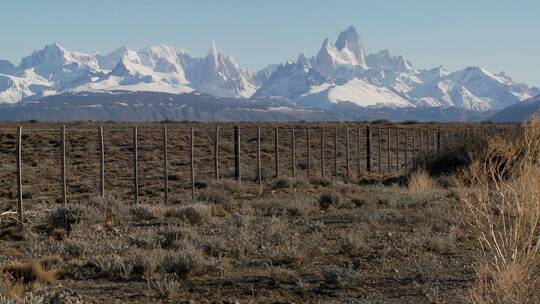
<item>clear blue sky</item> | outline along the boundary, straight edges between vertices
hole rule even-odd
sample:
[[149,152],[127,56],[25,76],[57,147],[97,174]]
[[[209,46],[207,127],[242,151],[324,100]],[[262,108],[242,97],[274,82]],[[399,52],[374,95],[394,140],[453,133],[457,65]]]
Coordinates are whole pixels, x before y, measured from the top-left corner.
[[161,43],[186,48],[194,57],[206,54],[212,40],[216,40],[220,48],[233,55],[241,65],[255,71],[270,63],[277,63],[294,58],[301,52],[311,55],[316,54],[326,36],[334,41],[340,31],[353,24],[361,33],[368,53],[388,48],[392,53],[405,55],[417,68],[429,68],[442,64],[452,71],[471,65],[480,65],[494,72],[505,71],[517,80],[540,87],[540,0],[495,1],[479,0],[448,0],[444,1],[424,0],[367,1],[357,0],[286,0],[258,1],[254,0],[140,1],[115,0],[69,1],[31,1],[3,1],[0,13],[0,58],[8,59],[18,64],[21,57],[46,44],[57,42],[72,50],[106,53],[122,45],[135,49]]

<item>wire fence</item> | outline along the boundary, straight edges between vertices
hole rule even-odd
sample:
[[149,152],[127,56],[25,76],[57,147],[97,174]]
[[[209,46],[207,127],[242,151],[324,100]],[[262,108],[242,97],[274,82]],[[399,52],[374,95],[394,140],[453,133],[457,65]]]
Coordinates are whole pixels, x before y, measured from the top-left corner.
[[86,128],[73,126],[53,128],[0,128],[0,202],[16,203],[19,222],[23,222],[23,203],[35,201],[64,203],[101,196],[111,192],[117,197],[137,203],[146,202],[176,203],[187,196],[196,201],[198,191],[215,180],[230,179],[264,188],[275,178],[284,177],[303,179],[317,177],[329,177],[352,181],[363,177],[405,173],[415,160],[431,156],[454,147],[462,146],[476,137],[513,136],[519,132],[519,125],[449,125],[445,124],[411,125],[328,124],[322,125],[304,123],[285,125],[263,124],[258,125],[206,124],[187,125],[181,124],[147,124],[130,127],[104,127]]

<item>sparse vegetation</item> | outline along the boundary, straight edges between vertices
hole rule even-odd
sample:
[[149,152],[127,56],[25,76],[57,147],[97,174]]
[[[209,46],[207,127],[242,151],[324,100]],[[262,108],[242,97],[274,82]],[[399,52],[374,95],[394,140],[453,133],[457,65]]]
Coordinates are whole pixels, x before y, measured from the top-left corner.
[[[288,168],[283,165],[279,179],[266,169],[263,173],[263,186],[260,192],[252,175],[253,161],[246,152],[242,182],[232,180],[230,163],[220,163],[221,181],[201,174],[194,202],[191,197],[191,187],[185,174],[188,170],[182,138],[171,146],[168,204],[163,200],[161,179],[141,179],[140,204],[134,206],[131,194],[124,192],[126,185],[107,176],[106,196],[70,197],[65,207],[52,200],[36,200],[26,205],[27,227],[22,232],[12,217],[0,217],[0,303],[63,303],[92,302],[147,303],[220,302],[259,303],[292,302],[298,303],[355,302],[360,298],[367,303],[474,303],[538,303],[538,220],[535,216],[535,198],[540,197],[539,189],[540,170],[535,169],[540,152],[534,152],[539,138],[530,130],[530,135],[510,144],[501,139],[483,150],[469,154],[471,162],[442,172],[431,165],[417,167],[406,176],[387,174],[353,177],[345,183],[337,178],[320,178],[314,156],[311,179],[306,177],[304,165],[299,166],[296,179],[288,178]],[[97,186],[74,173],[69,180],[69,194],[86,193]],[[150,174],[154,168],[146,164],[160,164],[160,156],[142,152],[141,171]],[[28,171],[55,164],[36,161],[35,167],[30,161],[44,155],[28,153]],[[110,161],[107,174],[119,174],[124,167]],[[0,198],[15,199],[8,186],[0,190]],[[69,158],[70,162],[92,163],[81,154]],[[12,155],[11,145],[2,146],[0,140],[0,155]],[[142,146],[158,142],[141,134]],[[13,210],[13,205],[1,202],[0,212]],[[27,190],[35,199],[42,192]],[[233,148],[223,144],[224,156]],[[124,159],[129,166],[130,152],[126,151]],[[246,130],[246,143],[254,143]],[[200,172],[212,165],[201,163]],[[442,157],[438,166],[443,167],[446,158]],[[526,130],[538,128],[533,122]],[[261,148],[273,151],[268,143]],[[55,191],[56,184],[44,190]],[[300,146],[303,138],[299,135],[297,141]],[[313,131],[313,144],[318,145]],[[283,161],[290,161],[283,152]]]

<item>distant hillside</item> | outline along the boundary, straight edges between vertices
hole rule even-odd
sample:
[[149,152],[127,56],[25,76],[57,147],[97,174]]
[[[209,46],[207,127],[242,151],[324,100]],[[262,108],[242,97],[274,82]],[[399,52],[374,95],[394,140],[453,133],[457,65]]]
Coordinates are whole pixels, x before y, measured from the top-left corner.
[[107,121],[151,121],[174,120],[179,121],[186,120],[207,122],[212,121],[283,121],[304,120],[309,121],[344,120],[345,116],[319,110],[305,110],[287,99],[278,97],[245,99],[233,98],[218,98],[213,96],[195,93],[177,94],[157,92],[140,92],[114,91],[112,92],[68,93],[51,96],[36,100],[23,102],[13,105],[0,105],[0,120],[17,121],[35,119],[41,121],[71,121],[84,120]]
[[528,119],[531,115],[536,114],[540,114],[540,95],[537,96],[517,104],[508,107],[498,112],[491,117],[491,121],[504,122],[519,122]]
[[184,120],[210,122],[216,121],[363,121],[381,119],[396,121],[414,120],[423,121],[475,121],[485,119],[489,112],[476,112],[457,107],[444,108],[440,107],[412,107],[408,108],[374,107],[361,108],[349,103],[336,104],[326,109],[305,108],[286,98],[281,97],[237,98],[220,98],[205,94],[191,93],[179,94],[156,92],[111,91],[105,92],[65,93],[8,105],[0,105],[0,120],[17,121],[35,119],[41,121],[69,121],[84,120],[107,121],[139,121]]

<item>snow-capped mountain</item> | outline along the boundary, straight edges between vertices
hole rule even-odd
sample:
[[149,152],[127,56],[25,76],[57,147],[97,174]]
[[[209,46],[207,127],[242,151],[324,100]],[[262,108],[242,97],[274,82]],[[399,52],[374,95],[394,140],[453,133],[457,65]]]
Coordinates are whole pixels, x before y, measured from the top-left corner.
[[266,96],[280,96],[288,98],[307,108],[315,108],[328,109],[339,103],[345,103],[362,107],[374,106],[407,107],[414,107],[414,105],[394,92],[385,87],[372,84],[363,79],[355,78],[348,80],[337,79],[333,80],[324,76],[316,68],[312,67],[307,58],[302,53],[298,58],[296,62],[288,62],[280,66],[260,88],[255,95],[259,97]]
[[515,82],[505,73],[494,74],[480,67],[468,67],[460,71],[450,72],[442,66],[429,69],[418,69],[403,56],[391,54],[388,50],[368,54],[357,30],[351,26],[339,34],[335,42],[325,39],[317,53],[310,57],[300,54],[297,59],[280,64],[271,64],[254,74],[240,67],[231,55],[224,54],[214,42],[204,57],[193,57],[185,49],[159,45],[136,51],[121,47],[108,54],[86,54],[67,50],[58,44],[51,44],[22,59],[18,67],[6,60],[0,60],[0,103],[14,103],[28,99],[39,99],[52,95],[70,93],[119,91],[205,94],[219,98],[238,98],[242,99],[275,97],[286,98],[304,108],[335,110],[390,108],[392,115],[403,109],[415,109],[407,111],[410,115],[428,107],[444,109],[458,108],[467,111],[485,112],[498,110],[516,104],[540,94],[540,89]]
[[[540,93],[540,89],[517,83],[503,73],[494,74],[479,67],[468,67],[463,70],[450,73],[441,66],[426,70],[416,70],[412,63],[402,56],[393,56],[387,49],[367,56],[360,36],[354,27],[350,27],[338,35],[335,45],[329,39],[325,39],[318,53],[302,66],[288,62],[279,66],[269,74],[267,69],[264,74],[267,80],[263,82],[255,96],[269,96],[274,95],[288,97],[308,107],[329,107],[336,103],[349,103],[364,107],[441,107],[445,108],[458,107],[474,111],[487,111],[501,109],[512,104],[518,103]],[[307,75],[320,75],[317,78]]]
[[193,76],[192,78],[196,88],[200,91],[212,95],[220,97],[249,97],[254,94],[256,90],[256,86],[254,82],[253,77],[247,70],[241,69],[230,55],[224,55],[217,47],[214,41],[210,50],[205,58],[200,61],[200,64],[196,65],[192,72]]
[[230,55],[226,55],[213,43],[207,55],[202,58],[194,58],[184,49],[160,45],[135,51],[122,47],[107,55],[78,53],[69,51],[57,44],[49,45],[24,58],[18,67],[5,60],[0,61],[0,103],[15,103],[30,97],[37,98],[58,93],[69,92],[126,90],[131,91],[151,91],[175,93],[185,93],[195,91],[219,97],[250,97],[257,90],[252,74],[238,65]]

